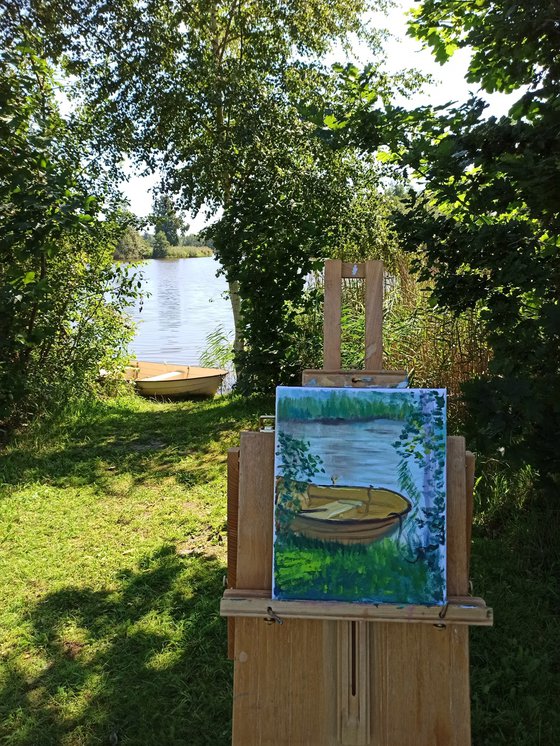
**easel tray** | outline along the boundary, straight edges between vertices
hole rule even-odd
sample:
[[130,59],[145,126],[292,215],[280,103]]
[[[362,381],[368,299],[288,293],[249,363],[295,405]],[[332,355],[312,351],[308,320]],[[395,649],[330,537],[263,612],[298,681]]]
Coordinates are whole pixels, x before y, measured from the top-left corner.
[[336,601],[284,600],[273,600],[269,591],[229,589],[225,591],[220,608],[220,614],[225,617],[245,617],[262,618],[268,621],[281,622],[285,619],[306,619],[340,621],[399,622],[407,623],[414,622],[436,625],[458,624],[489,627],[493,625],[493,610],[487,606],[482,599],[468,596],[461,597],[457,596],[450,597],[445,605],[437,606],[402,604],[351,603]]

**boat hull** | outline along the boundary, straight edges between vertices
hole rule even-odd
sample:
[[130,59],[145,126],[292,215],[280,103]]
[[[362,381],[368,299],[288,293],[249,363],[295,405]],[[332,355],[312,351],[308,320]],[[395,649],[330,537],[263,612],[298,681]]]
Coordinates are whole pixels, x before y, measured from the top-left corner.
[[347,487],[308,485],[308,507],[296,514],[291,523],[290,527],[293,532],[311,539],[346,544],[368,544],[388,536],[399,528],[412,507],[409,500],[401,494],[383,488]]
[[128,367],[125,372],[126,378],[134,382],[136,389],[141,396],[152,397],[177,398],[193,396],[200,396],[211,397],[215,395],[228,371],[222,369],[204,368],[179,364],[163,364],[138,362],[138,364]]

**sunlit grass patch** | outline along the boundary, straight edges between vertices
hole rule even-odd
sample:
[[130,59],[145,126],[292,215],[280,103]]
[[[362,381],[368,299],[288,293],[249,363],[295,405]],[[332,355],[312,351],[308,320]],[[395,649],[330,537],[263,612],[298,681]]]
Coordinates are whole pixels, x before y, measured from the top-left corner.
[[225,568],[225,464],[227,448],[239,443],[239,430],[254,426],[265,405],[258,401],[246,403],[230,397],[201,402],[158,403],[133,397],[84,405],[51,431],[32,432],[3,452],[0,473],[0,742],[31,746],[107,744],[113,734],[120,743],[216,745],[229,743],[231,668],[225,653],[226,624],[217,613]]

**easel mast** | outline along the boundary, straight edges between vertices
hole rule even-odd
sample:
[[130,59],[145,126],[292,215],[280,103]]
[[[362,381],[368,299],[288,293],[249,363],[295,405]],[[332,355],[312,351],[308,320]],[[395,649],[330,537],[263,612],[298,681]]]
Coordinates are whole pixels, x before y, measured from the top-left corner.
[[[240,447],[228,453],[228,534],[236,531],[237,553],[231,547],[228,569],[229,590],[224,594],[220,613],[236,620],[229,648],[235,654],[232,746],[470,746],[470,715],[468,625],[492,625],[492,611],[481,601],[467,596],[474,457],[466,454],[463,437],[448,437],[447,466],[447,568],[449,603],[446,607],[384,606],[330,602],[271,601],[272,574],[274,443],[272,432],[243,432]],[[374,260],[354,265],[330,259],[325,265],[324,370],[304,371],[303,384],[309,386],[384,386],[406,381],[406,372],[382,370],[382,329],[383,263]],[[341,282],[349,276],[366,282],[365,371],[341,371]]]

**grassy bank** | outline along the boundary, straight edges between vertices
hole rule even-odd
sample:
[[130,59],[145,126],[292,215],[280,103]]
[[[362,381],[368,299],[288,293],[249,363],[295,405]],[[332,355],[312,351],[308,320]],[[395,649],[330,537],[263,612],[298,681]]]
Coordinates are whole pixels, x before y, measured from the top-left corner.
[[214,252],[211,248],[204,246],[170,246],[168,249],[168,258],[192,258],[213,256]]
[[[225,566],[225,449],[238,443],[238,431],[256,424],[258,414],[270,412],[270,402],[228,399],[162,404],[131,398],[87,407],[50,435],[30,435],[1,454],[0,474],[0,743],[36,746],[109,744],[223,746],[230,743],[231,665],[226,659],[226,624],[217,614]],[[472,631],[474,746],[535,746],[560,742],[558,623],[558,510],[516,503],[512,494],[499,510],[480,506],[473,553],[474,590],[495,607],[496,628]],[[503,488],[494,503],[501,504]]]

